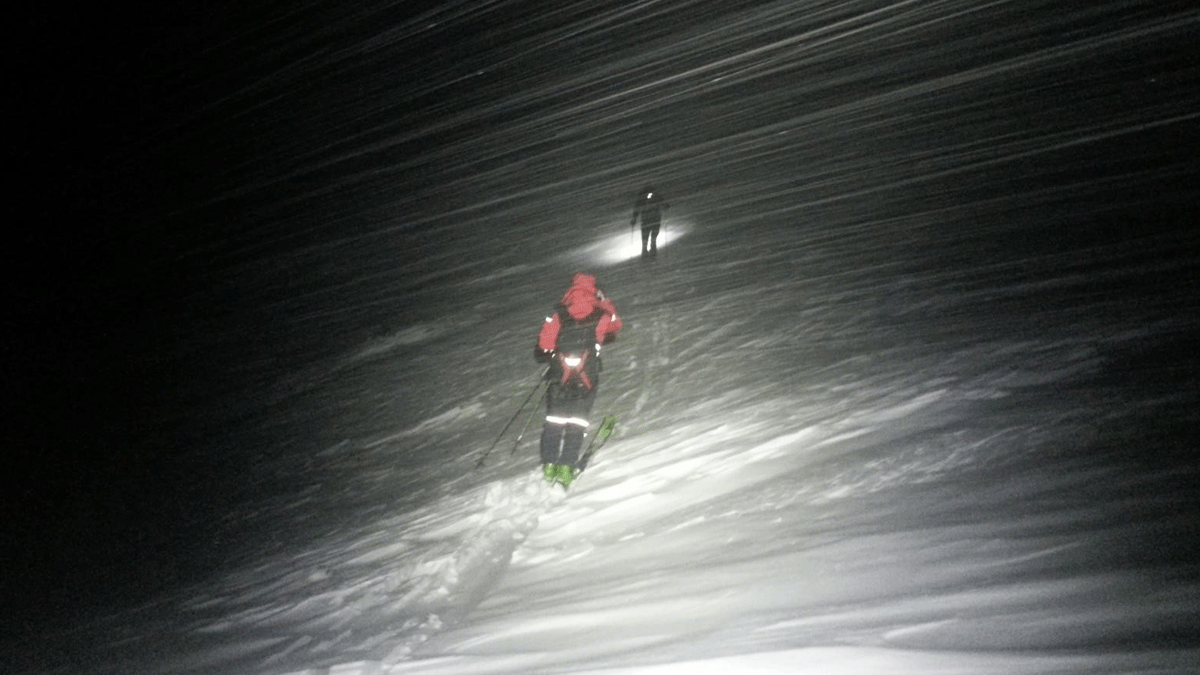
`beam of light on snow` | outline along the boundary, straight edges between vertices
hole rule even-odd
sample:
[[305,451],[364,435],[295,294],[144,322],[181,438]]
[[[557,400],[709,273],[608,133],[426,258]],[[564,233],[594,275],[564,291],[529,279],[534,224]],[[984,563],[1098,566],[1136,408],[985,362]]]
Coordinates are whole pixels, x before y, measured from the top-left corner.
[[[1187,536],[1200,516],[1186,434],[1195,424],[1193,270],[1200,266],[1194,138],[1200,115],[1200,72],[1191,54],[1200,11],[1179,2],[1011,0],[831,0],[827,2],[455,2],[418,14],[407,2],[295,3],[287,13],[223,12],[205,33],[157,36],[96,60],[114,93],[77,111],[92,117],[143,100],[69,176],[98,179],[79,203],[132,208],[128,229],[102,233],[84,271],[107,272],[103,253],[125,248],[176,290],[144,297],[179,314],[127,313],[126,283],[100,286],[122,324],[163,328],[95,377],[135,396],[126,420],[100,407],[95,421],[136,427],[137,473],[86,500],[55,487],[44,495],[71,515],[61,529],[106,559],[60,558],[48,536],[49,563],[25,595],[38,620],[48,621],[96,588],[122,604],[82,625],[37,632],[21,611],[6,611],[0,624],[34,636],[25,668],[0,647],[7,672],[379,673],[421,675],[572,673],[1068,674],[1193,672],[1200,653],[1195,549]],[[539,436],[543,368],[529,357],[543,314],[573,271],[595,271],[629,322],[606,359],[595,415],[616,414],[617,432],[568,493],[541,480]],[[638,188],[651,184],[669,200],[655,261],[640,261],[640,227],[629,224]],[[143,535],[122,497],[145,476],[162,524]],[[146,590],[104,578],[133,555]],[[52,351],[53,376],[79,363]]]
[[[612,265],[641,256],[641,235],[640,228],[635,227],[620,234],[614,234],[585,247],[580,253],[591,262],[598,265]],[[671,222],[662,226],[657,239],[657,247],[661,249],[680,239],[690,230],[690,222],[672,217]]]

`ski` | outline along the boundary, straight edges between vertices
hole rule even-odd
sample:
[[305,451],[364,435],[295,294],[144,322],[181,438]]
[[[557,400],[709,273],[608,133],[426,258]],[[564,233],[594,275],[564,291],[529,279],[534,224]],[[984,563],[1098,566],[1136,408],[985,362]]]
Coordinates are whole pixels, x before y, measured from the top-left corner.
[[[595,433],[577,461],[574,470],[565,465],[547,464],[543,465],[543,478],[547,483],[560,485],[564,491],[568,490],[572,481],[580,476],[596,452],[604,446],[614,430],[616,421],[615,417],[610,415],[603,418]],[[557,472],[564,471],[569,474],[564,477]]]
[[576,475],[582,473],[586,468],[594,454],[602,448],[610,437],[615,427],[616,421],[615,416],[608,415],[604,417],[584,452],[582,454],[579,460]]

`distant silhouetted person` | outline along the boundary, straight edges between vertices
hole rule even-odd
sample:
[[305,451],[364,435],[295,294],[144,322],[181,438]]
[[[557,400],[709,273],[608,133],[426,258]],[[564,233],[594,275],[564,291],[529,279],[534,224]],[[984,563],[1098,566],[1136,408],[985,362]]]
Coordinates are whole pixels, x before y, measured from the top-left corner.
[[641,253],[643,257],[656,255],[657,249],[656,244],[661,225],[662,212],[669,208],[669,204],[664,200],[662,195],[651,186],[646,186],[639,194],[635,204],[631,221],[631,227],[636,225],[640,215],[641,223]]

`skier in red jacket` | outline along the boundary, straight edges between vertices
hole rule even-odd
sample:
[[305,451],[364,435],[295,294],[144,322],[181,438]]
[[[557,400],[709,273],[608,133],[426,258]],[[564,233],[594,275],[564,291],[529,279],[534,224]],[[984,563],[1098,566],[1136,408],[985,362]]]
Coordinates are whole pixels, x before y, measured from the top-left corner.
[[568,486],[575,476],[584,434],[589,425],[588,419],[594,402],[601,370],[600,347],[613,340],[622,327],[622,321],[613,305],[596,286],[595,279],[591,274],[578,273],[574,277],[556,310],[546,318],[539,334],[535,355],[538,362],[548,363],[547,411],[541,439],[540,451],[546,480]]

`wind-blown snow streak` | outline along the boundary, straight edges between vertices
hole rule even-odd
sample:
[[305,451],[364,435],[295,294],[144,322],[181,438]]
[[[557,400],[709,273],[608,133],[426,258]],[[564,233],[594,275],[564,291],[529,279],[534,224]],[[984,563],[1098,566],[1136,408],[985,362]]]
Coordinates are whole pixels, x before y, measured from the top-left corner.
[[[412,17],[394,2],[347,10],[309,4],[230,39],[253,77],[180,123],[177,133],[214,135],[218,150],[248,138],[221,136],[222,120],[238,119],[261,153],[231,167],[228,187],[192,209],[236,212],[241,233],[191,253],[212,257],[212,275],[235,287],[265,345],[288,344],[282,356],[252,343],[247,366],[245,393],[213,404],[253,467],[223,523],[243,545],[210,580],[65,634],[94,672],[262,675],[528,673],[1185,673],[1200,660],[1197,559],[1188,539],[1197,513],[1194,463],[1180,461],[1176,431],[1196,423],[1189,354],[1173,346],[1195,333],[1196,303],[1183,282],[1197,266],[1196,234],[1175,228],[1195,202],[1196,63],[1175,50],[1194,41],[1200,10],[1151,2],[944,1],[534,3],[450,2]],[[536,479],[536,411],[516,409],[541,372],[528,358],[537,324],[577,270],[592,270],[627,322],[620,339],[607,347],[597,413],[617,415],[617,433],[568,495]],[[658,260],[636,260],[628,221],[634,189],[653,181],[671,200]],[[512,415],[535,419],[522,444],[494,437]],[[47,672],[87,672],[69,657],[44,656]]]

